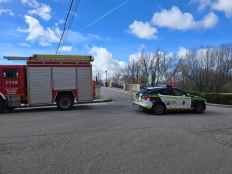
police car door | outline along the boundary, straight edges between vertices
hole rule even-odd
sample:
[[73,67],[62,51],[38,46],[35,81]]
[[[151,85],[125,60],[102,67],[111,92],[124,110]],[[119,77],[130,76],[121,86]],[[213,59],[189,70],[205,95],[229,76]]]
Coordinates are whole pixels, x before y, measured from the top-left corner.
[[173,90],[172,88],[163,88],[165,89],[161,89],[159,92],[159,95],[161,100],[165,105],[167,109],[176,109],[178,104],[177,103],[177,99],[174,95]]
[[184,91],[177,89],[173,89],[173,92],[176,99],[176,108],[179,109],[191,109],[191,97],[187,96],[187,95]]

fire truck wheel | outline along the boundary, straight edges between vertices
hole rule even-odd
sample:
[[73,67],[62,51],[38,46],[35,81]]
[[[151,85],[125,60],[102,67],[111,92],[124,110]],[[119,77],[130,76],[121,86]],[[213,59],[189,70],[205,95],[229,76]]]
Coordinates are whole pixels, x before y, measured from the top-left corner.
[[57,101],[57,105],[59,109],[63,110],[67,110],[71,109],[74,103],[74,101],[73,96],[69,95],[62,95],[58,97]]
[[6,107],[6,112],[13,112],[15,109],[15,107],[8,107],[10,106]]
[[0,98],[0,113],[1,113],[5,112],[6,108],[6,102],[4,100]]

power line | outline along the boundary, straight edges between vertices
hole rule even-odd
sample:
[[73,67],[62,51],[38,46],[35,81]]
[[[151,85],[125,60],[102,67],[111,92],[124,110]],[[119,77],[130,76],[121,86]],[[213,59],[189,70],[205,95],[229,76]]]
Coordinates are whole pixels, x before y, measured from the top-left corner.
[[[68,12],[65,18],[64,26],[62,32],[59,42],[58,46],[57,47],[56,54],[58,54],[61,47],[63,43],[65,37],[66,31],[70,30],[72,24],[75,16],[75,12],[74,14],[73,9],[75,5],[75,0],[71,0],[71,2],[69,6]],[[77,4],[77,8],[79,7],[80,1],[81,0],[78,0]]]
[[74,22],[75,16],[77,16],[77,12],[80,5],[80,0],[74,1],[77,2],[73,4],[73,7],[71,13],[70,19],[67,25],[67,27],[64,37],[62,44],[64,44],[65,40],[65,37],[68,37],[68,35],[71,30],[71,28]]
[[[77,11],[79,7],[80,3],[81,0],[76,0],[78,1],[72,0],[71,1],[68,11],[67,16],[66,14],[64,25],[61,36],[60,37],[59,43],[56,50],[56,54],[58,54],[62,45],[63,45],[64,39],[66,37],[67,31],[70,31],[70,29],[73,23],[74,19],[77,14],[77,13],[73,12],[74,7]],[[84,29],[88,28],[96,24],[102,20],[116,11],[128,3],[129,0],[125,0],[117,6],[113,8],[108,11],[103,15],[96,19],[92,22],[87,25]],[[76,1],[76,5],[75,4]],[[75,7],[76,6],[76,8]]]
[[[75,2],[72,9],[72,11],[73,9],[72,14],[69,26],[68,25],[68,29],[70,29],[73,23],[75,16],[77,16],[77,14],[81,1],[82,0],[77,0],[75,1],[76,3]],[[75,9],[76,12],[74,12]]]

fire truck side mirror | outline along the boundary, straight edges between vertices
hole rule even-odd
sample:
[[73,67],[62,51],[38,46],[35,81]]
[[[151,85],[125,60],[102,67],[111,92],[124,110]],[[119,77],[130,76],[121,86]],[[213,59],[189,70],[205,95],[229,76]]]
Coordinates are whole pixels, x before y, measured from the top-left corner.
[[3,78],[6,78],[6,72],[3,73]]

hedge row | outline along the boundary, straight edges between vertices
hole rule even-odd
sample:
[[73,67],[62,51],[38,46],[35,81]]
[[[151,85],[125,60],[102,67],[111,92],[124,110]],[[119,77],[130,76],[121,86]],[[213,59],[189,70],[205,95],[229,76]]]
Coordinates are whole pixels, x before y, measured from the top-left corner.
[[232,93],[207,93],[209,94],[205,94],[205,97],[209,103],[224,104],[228,105],[232,105]]
[[232,93],[198,93],[194,92],[191,94],[201,96],[205,98],[206,99],[208,103],[223,104],[228,105],[232,105]]

